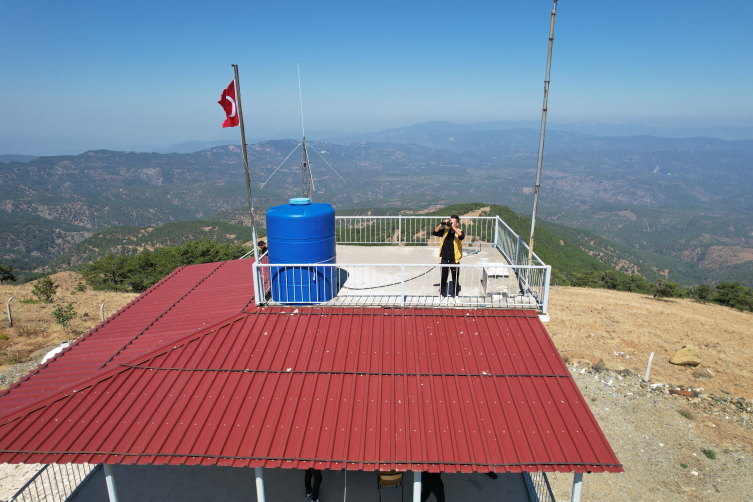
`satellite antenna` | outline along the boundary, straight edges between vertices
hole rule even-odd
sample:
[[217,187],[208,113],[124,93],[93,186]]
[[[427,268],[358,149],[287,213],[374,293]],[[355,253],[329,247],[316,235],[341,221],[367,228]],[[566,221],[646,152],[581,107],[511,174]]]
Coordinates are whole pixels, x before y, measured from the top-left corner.
[[299,94],[302,128],[302,158],[301,162],[302,176],[302,197],[311,199],[311,191],[313,183],[310,166],[305,137],[305,132],[303,116],[302,97],[300,77],[300,68],[297,62],[298,74]]

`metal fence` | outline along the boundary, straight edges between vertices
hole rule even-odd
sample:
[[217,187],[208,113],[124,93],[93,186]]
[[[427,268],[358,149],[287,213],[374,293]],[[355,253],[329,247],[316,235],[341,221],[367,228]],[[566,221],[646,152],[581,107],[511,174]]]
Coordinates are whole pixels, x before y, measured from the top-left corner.
[[81,485],[100,468],[101,464],[94,465],[90,464],[47,464],[38,472],[11,498],[8,502],[63,502],[69,500],[78,490]]
[[532,308],[546,311],[546,302],[551,267],[545,266],[517,266],[500,263],[471,265],[407,264],[291,264],[279,265],[263,263],[254,265],[257,306],[267,300],[271,303],[294,304],[321,304],[351,306],[428,306],[514,308]]
[[[365,264],[327,265],[292,264],[269,266],[266,253],[254,267],[254,288],[257,305],[270,301],[276,303],[359,305],[395,305],[535,308],[547,313],[551,269],[534,253],[529,264],[529,246],[500,217],[462,217],[461,227],[466,236],[466,245],[495,247],[508,263],[451,266],[445,265]],[[350,245],[396,245],[439,246],[442,237],[431,235],[440,222],[450,216],[337,216],[336,221],[336,243]],[[441,277],[444,272],[449,274],[447,291],[440,293]],[[459,287],[458,295],[451,288],[455,282]],[[452,269],[457,269],[455,280]]]
[[501,218],[497,217],[495,223],[495,238],[494,243],[498,250],[503,254],[510,264],[521,265],[539,265],[543,266],[544,262],[534,253],[532,262],[530,264],[528,259],[530,247],[523,241],[521,237],[512,230]]
[[[440,222],[450,218],[449,216],[336,216],[336,239],[338,244],[385,245],[440,245],[441,237],[431,235]],[[495,221],[499,217],[463,217],[460,226],[466,236],[464,243],[479,246],[495,246]]]
[[539,471],[531,473],[523,471],[523,475],[529,494],[529,498],[531,502],[555,502],[555,499],[547,478],[546,473]]

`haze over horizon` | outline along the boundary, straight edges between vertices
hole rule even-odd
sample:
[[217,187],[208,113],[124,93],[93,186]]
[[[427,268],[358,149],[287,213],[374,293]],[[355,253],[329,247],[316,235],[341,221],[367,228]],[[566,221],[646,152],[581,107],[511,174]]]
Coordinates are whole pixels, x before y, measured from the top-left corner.
[[[0,154],[45,155],[79,153],[91,149],[154,150],[191,141],[239,142],[237,129],[222,130],[223,113],[216,100],[232,78],[231,63],[239,63],[248,141],[299,136],[300,121],[295,62],[300,62],[307,133],[311,139],[325,139],[441,120],[463,123],[502,121],[536,124],[540,117],[551,1],[539,0],[519,5],[478,2],[471,4],[361,4],[333,3],[313,9],[302,1],[283,4],[224,4],[220,7],[194,3],[64,4],[40,1],[0,4],[0,41],[6,49],[0,57]],[[753,57],[747,49],[753,41],[747,22],[753,12],[750,2],[637,2],[629,3],[559,2],[555,34],[549,119],[552,128],[587,129],[642,134],[669,135],[671,131],[705,131],[721,127],[742,128],[737,134],[745,138],[753,125],[753,99],[747,89],[753,72]]]

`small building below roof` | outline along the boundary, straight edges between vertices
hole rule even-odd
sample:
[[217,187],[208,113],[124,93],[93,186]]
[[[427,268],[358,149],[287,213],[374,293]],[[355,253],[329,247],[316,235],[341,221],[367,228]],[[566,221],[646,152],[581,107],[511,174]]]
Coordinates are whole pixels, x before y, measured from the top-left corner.
[[[534,310],[388,309],[249,307],[250,295],[237,299],[238,311],[207,324],[195,311],[183,310],[187,318],[194,316],[196,328],[149,334],[162,317],[182,310],[181,303],[203,287],[201,309],[208,312],[221,310],[212,303],[227,305],[223,289],[243,291],[241,268],[251,268],[251,260],[182,268],[117,314],[110,322],[128,325],[132,338],[123,343],[106,336],[98,348],[95,330],[6,394],[0,402],[30,386],[34,399],[5,408],[0,423],[0,461],[14,463],[176,463],[364,470],[499,471],[619,472],[623,470]],[[140,305],[160,306],[153,319],[136,315]],[[61,372],[79,374],[55,389]]]
[[[436,222],[412,218],[394,221],[345,217],[338,225],[338,255],[359,257],[352,264],[333,264],[335,295],[314,306],[281,306],[274,303],[270,290],[275,266],[249,259],[182,267],[0,395],[0,463],[104,463],[109,474],[112,464],[177,464],[237,466],[264,467],[431,472],[536,472],[575,472],[576,486],[584,472],[619,472],[623,470],[544,327],[551,269],[537,257],[528,264],[525,244],[498,218],[479,217],[467,223],[467,248],[454,296],[442,300],[438,288],[440,268],[431,264],[438,249],[426,230]],[[343,244],[381,244],[389,247],[347,248]]]

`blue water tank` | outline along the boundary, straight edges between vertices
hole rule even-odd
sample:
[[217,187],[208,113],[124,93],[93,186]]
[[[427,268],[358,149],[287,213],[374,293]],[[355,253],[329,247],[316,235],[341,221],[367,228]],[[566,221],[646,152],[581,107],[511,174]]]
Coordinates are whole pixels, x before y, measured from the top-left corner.
[[316,266],[317,264],[336,264],[335,211],[329,204],[313,203],[307,198],[290,199],[289,204],[269,208],[266,214],[267,236],[270,264],[303,264],[307,266],[270,266],[271,280],[271,292],[273,301],[288,304],[312,304],[331,300],[335,294],[337,272],[335,267]]

